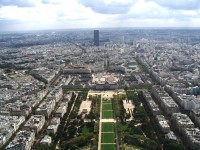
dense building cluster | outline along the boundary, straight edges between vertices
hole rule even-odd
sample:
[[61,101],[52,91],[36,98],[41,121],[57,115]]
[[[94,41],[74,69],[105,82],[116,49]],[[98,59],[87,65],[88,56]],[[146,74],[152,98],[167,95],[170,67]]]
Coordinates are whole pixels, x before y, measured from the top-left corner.
[[[142,92],[142,96],[147,107],[150,113],[154,118],[160,132],[164,134],[167,139],[184,142],[192,149],[199,149],[200,145],[200,86],[200,77],[199,73],[200,69],[200,46],[197,41],[191,39],[198,38],[197,33],[193,31],[187,32],[180,30],[137,30],[113,30],[95,31],[95,35],[90,31],[80,31],[74,32],[70,31],[41,33],[33,33],[13,34],[3,35],[0,39],[5,38],[6,42],[0,41],[0,83],[0,147],[5,145],[8,141],[5,150],[21,149],[30,150],[34,142],[49,145],[52,143],[52,135],[56,134],[62,119],[68,111],[68,104],[74,95],[79,101],[81,108],[79,114],[91,115],[90,111],[96,112],[93,108],[95,104],[90,100],[81,101],[82,95],[78,97],[76,91],[84,89],[85,90],[130,90],[136,89]],[[124,104],[129,112],[129,103],[125,101]],[[133,115],[134,109],[131,103],[130,108]],[[173,132],[175,128],[179,134]],[[9,141],[14,134],[16,134],[13,139]],[[40,137],[40,132],[44,133]],[[183,135],[180,139],[179,135]]]

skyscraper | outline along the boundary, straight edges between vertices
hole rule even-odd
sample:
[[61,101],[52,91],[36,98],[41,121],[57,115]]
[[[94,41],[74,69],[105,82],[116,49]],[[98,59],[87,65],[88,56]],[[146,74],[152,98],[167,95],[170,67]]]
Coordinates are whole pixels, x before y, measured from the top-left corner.
[[94,44],[95,46],[99,46],[99,30],[94,30]]

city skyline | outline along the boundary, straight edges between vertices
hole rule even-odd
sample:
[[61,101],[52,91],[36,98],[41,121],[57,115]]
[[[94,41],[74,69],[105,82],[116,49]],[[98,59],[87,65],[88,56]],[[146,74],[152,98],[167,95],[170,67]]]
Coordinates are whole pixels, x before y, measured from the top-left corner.
[[200,61],[200,29],[163,28],[148,29],[134,28],[120,28],[102,29],[58,30],[7,32],[1,32],[0,41],[0,135],[0,149],[9,150],[26,150],[57,149],[64,150],[68,149],[109,150],[134,149],[171,150],[184,150],[188,149],[195,150],[200,150]]
[[58,0],[20,0],[16,1],[6,0],[0,0],[0,31],[9,31],[32,30],[55,29],[65,29],[88,28],[112,28],[135,27],[199,27],[200,21],[200,1],[196,0],[187,0],[181,1],[176,0],[168,2],[167,0],[98,0],[93,1],[87,0],[70,0],[66,1]]

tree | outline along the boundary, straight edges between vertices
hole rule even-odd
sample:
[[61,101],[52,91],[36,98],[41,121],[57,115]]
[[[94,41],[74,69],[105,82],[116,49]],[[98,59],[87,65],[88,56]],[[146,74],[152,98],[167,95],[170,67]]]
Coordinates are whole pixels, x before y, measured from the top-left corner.
[[93,136],[93,134],[89,134],[86,136],[80,136],[75,138],[69,139],[71,140],[66,140],[61,143],[61,149],[77,149],[77,147],[79,147],[87,145],[87,144],[91,139]]
[[94,119],[96,118],[95,112],[94,114],[91,110],[87,117],[89,120],[90,118],[91,123],[93,120]]
[[68,130],[67,130],[70,137],[74,137],[75,133],[76,135],[77,129],[75,126],[72,125],[68,127]]
[[92,95],[89,95],[89,100],[93,100],[93,99]]
[[39,145],[34,146],[34,150],[48,150],[49,148],[49,146],[47,145],[41,144],[37,144]]
[[124,89],[126,92],[128,89],[127,85]]
[[183,145],[178,143],[175,141],[169,140],[165,140],[163,146],[163,150],[174,150],[172,149],[179,150],[184,150],[184,146]]

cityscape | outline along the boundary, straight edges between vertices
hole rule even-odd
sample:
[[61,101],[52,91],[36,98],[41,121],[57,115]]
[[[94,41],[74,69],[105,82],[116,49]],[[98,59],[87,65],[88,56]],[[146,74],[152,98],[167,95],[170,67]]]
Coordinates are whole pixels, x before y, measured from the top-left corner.
[[199,67],[200,69],[199,56],[200,47],[198,43],[200,36],[197,28],[193,30],[181,29],[101,29],[103,30],[49,31],[29,33],[3,34],[1,38],[1,48],[0,53],[1,65],[1,88],[0,110],[1,130],[0,135],[1,143],[1,147],[7,150],[14,149],[95,149],[101,150],[120,149],[199,149],[200,145],[200,119],[199,115],[200,111]]
[[[175,0],[170,5],[167,1],[147,0],[97,0],[96,2],[77,0],[67,2],[52,0],[23,0],[17,1],[1,0],[0,5],[0,139],[0,149],[5,150],[200,150],[200,29],[198,25],[200,2],[187,0],[181,4]],[[129,16],[136,16],[131,20]],[[57,16],[53,15],[56,11]],[[31,20],[26,14],[30,15]],[[138,13],[141,17],[137,18]]]

